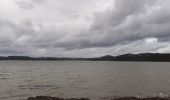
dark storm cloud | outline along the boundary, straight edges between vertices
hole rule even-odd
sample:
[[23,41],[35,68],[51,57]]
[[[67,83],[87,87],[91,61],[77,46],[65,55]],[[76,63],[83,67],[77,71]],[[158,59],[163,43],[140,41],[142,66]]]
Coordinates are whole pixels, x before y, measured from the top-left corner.
[[169,29],[170,24],[169,19],[170,21],[170,13],[169,11],[170,9],[168,5],[167,6],[168,2],[169,1],[165,0],[162,2],[159,0],[144,0],[140,1],[134,0],[116,0],[115,2],[115,6],[110,8],[114,8],[112,9],[108,9],[103,12],[95,14],[94,21],[90,30],[85,31],[85,34],[81,34],[75,35],[65,38],[61,41],[58,41],[51,46],[58,47],[69,49],[76,49],[99,47],[107,47],[116,45],[122,43],[126,43],[139,40],[145,38],[150,37],[154,37],[160,39],[158,40],[163,39],[170,35],[170,27]]
[[133,41],[144,38],[148,37],[165,38],[170,35],[170,27],[169,29],[170,24],[169,19],[170,21],[170,11],[169,13],[170,8],[168,5],[169,1],[167,0],[163,0],[162,2],[159,0],[139,0],[141,1],[133,0],[116,0],[115,4],[115,8],[110,10],[104,11],[106,12],[96,14],[95,20],[93,25],[92,27],[92,31],[96,31],[96,33],[106,34],[105,35],[106,43],[112,43],[113,45],[121,42],[128,41]]

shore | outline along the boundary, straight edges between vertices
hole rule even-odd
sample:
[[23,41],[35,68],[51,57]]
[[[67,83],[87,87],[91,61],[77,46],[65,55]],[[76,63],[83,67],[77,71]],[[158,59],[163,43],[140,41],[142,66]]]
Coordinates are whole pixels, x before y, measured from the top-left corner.
[[87,98],[69,98],[67,99],[55,97],[42,96],[39,96],[35,97],[30,97],[26,100],[91,100]]
[[[30,97],[26,100],[91,100],[87,98],[69,98],[67,99],[55,97],[42,96],[39,96],[35,97]],[[121,97],[117,98],[110,99],[112,100],[170,100],[170,97],[152,97],[144,98],[130,97]]]

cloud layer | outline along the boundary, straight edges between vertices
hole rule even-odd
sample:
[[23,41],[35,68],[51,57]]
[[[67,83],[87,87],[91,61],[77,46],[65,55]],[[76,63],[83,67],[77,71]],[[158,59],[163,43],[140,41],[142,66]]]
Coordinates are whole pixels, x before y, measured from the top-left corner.
[[93,57],[105,55],[107,54],[116,55],[127,53],[156,52],[168,53],[170,49],[170,11],[169,0],[140,0],[142,1],[134,0],[92,0],[94,1],[88,0],[44,0],[1,0],[0,3],[0,55],[18,55],[39,56],[82,57]]

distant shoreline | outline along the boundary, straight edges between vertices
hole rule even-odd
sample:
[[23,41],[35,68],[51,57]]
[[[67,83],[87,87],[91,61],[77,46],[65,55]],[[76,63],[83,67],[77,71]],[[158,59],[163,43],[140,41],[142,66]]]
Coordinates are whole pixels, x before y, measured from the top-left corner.
[[112,56],[108,55],[100,57],[92,58],[72,58],[62,57],[64,58],[58,57],[37,57],[21,56],[10,56],[4,57],[6,56],[0,56],[0,61],[3,60],[14,60],[29,61],[126,61],[141,62],[170,62],[170,54],[166,54],[152,53],[142,53],[140,54],[127,54],[116,56]]

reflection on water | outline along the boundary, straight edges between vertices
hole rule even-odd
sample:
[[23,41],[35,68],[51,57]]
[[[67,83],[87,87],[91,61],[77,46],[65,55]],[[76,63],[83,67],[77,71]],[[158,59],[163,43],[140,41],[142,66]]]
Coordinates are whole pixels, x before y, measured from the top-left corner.
[[23,100],[30,96],[44,95],[49,96],[66,97],[64,98],[71,97],[86,97],[90,98],[94,100],[103,100],[111,98],[115,96],[155,96],[161,94],[169,95],[170,91],[170,86],[169,88],[170,80],[170,68],[169,63],[137,62],[97,62],[75,61],[63,61],[65,62],[59,61],[0,61],[0,100]]

